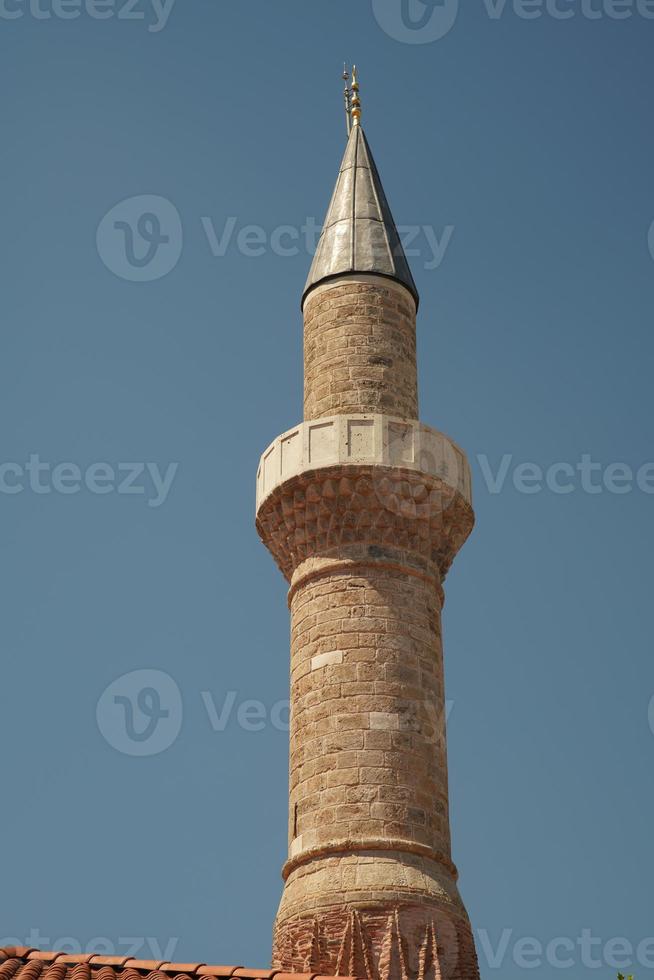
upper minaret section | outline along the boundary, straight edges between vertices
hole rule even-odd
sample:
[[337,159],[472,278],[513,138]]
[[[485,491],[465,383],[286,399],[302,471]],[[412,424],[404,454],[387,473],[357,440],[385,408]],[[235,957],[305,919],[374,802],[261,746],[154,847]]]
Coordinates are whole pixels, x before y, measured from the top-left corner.
[[338,276],[353,274],[367,274],[387,277],[405,286],[418,306],[419,297],[381,181],[371,150],[361,125],[356,122],[352,127],[336,184],[314,260],[304,289],[303,304],[312,290],[319,284]]
[[311,270],[303,293],[304,333],[304,417],[308,420],[352,413],[385,415],[410,421],[418,418],[416,351],[416,315],[419,297],[360,119],[361,111],[358,82],[354,76],[351,106],[346,88],[346,111],[350,130],[346,150]]

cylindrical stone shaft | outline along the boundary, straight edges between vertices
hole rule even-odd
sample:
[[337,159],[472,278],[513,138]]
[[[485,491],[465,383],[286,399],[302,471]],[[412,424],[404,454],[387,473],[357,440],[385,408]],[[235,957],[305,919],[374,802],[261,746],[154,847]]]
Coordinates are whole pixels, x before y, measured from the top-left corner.
[[389,279],[377,276],[357,277],[352,276],[326,282],[311,292],[304,304],[304,418],[313,419],[351,412],[384,414],[405,419],[418,419],[418,405],[416,357],[416,311],[414,299],[405,288]]
[[438,583],[432,578],[407,572],[408,564],[370,560],[369,565],[352,568],[345,562],[329,561],[303,579],[300,565],[291,597],[291,615],[290,852],[295,860],[315,848],[337,850],[354,845],[379,846],[393,840],[449,859],[450,841],[448,815],[444,696]]
[[283,871],[285,885],[274,929],[273,966],[283,971],[359,977],[368,980],[479,980],[471,926],[458,892],[450,845],[441,616],[444,576],[473,524],[468,466],[463,453],[443,435],[418,424],[415,317],[417,304],[408,288],[384,276],[356,274],[326,280],[311,289],[305,300],[305,423],[277,438],[262,458],[258,479],[258,528],[290,583],[291,667],[289,854]]

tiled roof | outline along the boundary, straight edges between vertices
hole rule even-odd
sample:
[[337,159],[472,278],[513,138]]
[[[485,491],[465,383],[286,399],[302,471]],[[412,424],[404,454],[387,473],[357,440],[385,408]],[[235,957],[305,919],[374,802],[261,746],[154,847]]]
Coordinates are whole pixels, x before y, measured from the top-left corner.
[[[70,955],[57,951],[45,952],[25,947],[6,947],[0,949],[0,980],[190,980],[224,978],[239,978],[245,980],[323,980],[313,973],[291,974],[276,970],[252,969],[235,966],[218,966],[199,963],[173,963],[165,961],[140,960],[132,957],[110,957],[98,955]],[[356,980],[356,978],[340,978],[340,980]]]

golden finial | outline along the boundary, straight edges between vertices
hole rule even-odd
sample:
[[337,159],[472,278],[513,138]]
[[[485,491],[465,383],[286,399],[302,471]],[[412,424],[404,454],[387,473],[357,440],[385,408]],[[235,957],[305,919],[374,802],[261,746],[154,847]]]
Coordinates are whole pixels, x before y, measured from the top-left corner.
[[344,94],[344,99],[346,119],[346,130],[348,139],[351,131],[351,93],[348,84],[349,77],[349,72],[346,64],[344,64],[343,74],[342,77],[345,83]]
[[357,70],[356,66],[353,66],[352,73],[352,109],[351,107],[352,124],[356,126],[360,125],[361,113],[361,102],[359,96],[359,87]]

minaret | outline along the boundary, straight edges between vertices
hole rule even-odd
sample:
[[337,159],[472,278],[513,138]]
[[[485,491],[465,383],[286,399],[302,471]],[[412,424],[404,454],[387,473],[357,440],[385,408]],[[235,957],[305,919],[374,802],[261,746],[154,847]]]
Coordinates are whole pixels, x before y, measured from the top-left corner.
[[469,465],[463,452],[444,435],[418,421],[415,324],[419,297],[361,123],[359,87],[355,72],[351,92],[351,130],[332,201],[302,299],[304,319],[304,421],[278,437],[262,456],[257,478],[257,530],[290,584],[291,640],[291,691],[289,853],[283,872],[285,886],[275,925],[273,962],[281,971],[389,980],[477,980],[479,973],[470,924],[457,888],[450,846],[441,617],[445,573],[473,527]]

